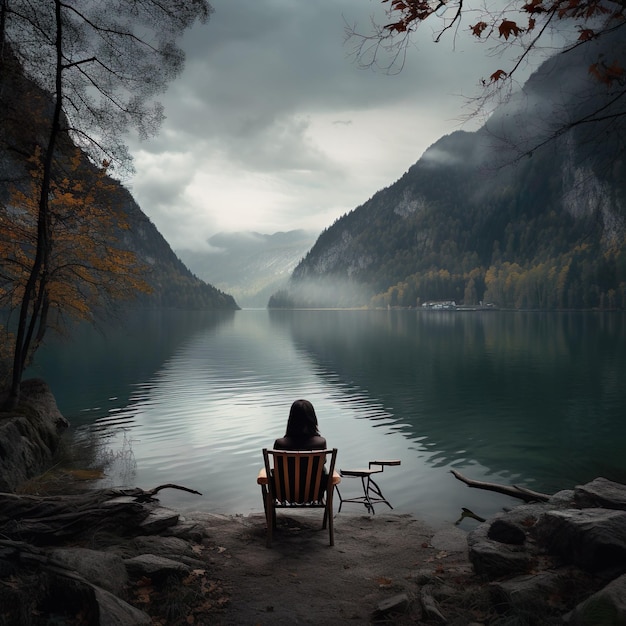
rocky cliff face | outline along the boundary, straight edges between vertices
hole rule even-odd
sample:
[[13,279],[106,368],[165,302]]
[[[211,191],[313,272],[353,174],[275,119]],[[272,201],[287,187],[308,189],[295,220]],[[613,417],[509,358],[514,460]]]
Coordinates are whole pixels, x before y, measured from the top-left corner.
[[604,248],[608,249],[621,243],[626,235],[626,206],[625,199],[616,191],[615,186],[605,179],[600,178],[589,163],[578,164],[575,159],[576,149],[569,137],[563,141],[563,152],[565,156],[561,171],[561,178],[563,182],[562,209],[577,219],[585,219],[597,215],[600,221],[601,239]]

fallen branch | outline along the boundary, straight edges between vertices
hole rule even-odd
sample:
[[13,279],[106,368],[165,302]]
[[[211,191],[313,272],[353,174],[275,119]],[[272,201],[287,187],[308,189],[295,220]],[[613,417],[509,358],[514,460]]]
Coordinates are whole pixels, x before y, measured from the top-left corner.
[[455,523],[455,525],[459,525],[465,518],[471,518],[476,520],[482,523],[486,521],[486,519],[476,514],[468,508],[462,507],[462,512],[460,517]]
[[496,492],[516,498],[524,500],[526,502],[549,501],[550,495],[534,491],[521,487],[513,485],[511,486],[475,480],[466,477],[455,470],[450,470],[453,475],[459,480],[472,488],[477,488]]
[[139,491],[142,493],[134,493],[132,494],[138,502],[148,501],[154,497],[158,492],[164,489],[175,489],[180,490],[197,495],[202,495],[202,493],[192,489],[182,486],[174,484],[164,484],[147,491]]

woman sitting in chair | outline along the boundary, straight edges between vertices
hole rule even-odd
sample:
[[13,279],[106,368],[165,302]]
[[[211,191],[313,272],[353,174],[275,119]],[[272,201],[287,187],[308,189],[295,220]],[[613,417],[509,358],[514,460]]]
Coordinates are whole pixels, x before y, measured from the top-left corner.
[[293,402],[290,410],[286,432],[284,437],[277,439],[274,443],[274,449],[279,450],[322,450],[326,449],[327,445],[326,439],[320,435],[318,428],[318,423],[316,414],[313,405],[308,400],[300,399]]
[[[309,401],[301,399],[294,402],[291,407],[285,436],[275,440],[273,450],[263,449],[264,465],[257,478],[257,483],[261,486],[267,525],[267,546],[271,547],[273,529],[276,528],[276,509],[296,506],[303,506],[311,508],[324,508],[323,528],[328,527],[330,546],[334,545],[333,516],[333,492],[336,484],[340,483],[340,477],[334,470],[337,452],[335,448],[328,450],[326,439],[319,434],[317,418],[314,408]],[[330,465],[327,472],[326,461],[329,457]]]

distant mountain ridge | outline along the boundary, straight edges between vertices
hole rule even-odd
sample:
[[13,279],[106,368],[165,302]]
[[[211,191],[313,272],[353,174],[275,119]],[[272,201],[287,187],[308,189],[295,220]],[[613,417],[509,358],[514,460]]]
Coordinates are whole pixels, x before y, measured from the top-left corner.
[[[440,139],[399,179],[326,229],[294,272],[287,287],[271,296],[270,307],[395,306],[419,306],[427,301],[449,300],[472,305],[487,301],[509,308],[626,308],[626,113],[611,101],[605,86],[592,82],[580,49],[574,55],[553,57],[528,80],[523,92],[495,111],[484,127],[475,132],[457,131]],[[590,126],[578,125],[554,140],[540,145],[546,136],[565,119],[579,119],[595,107],[604,107],[608,121]],[[626,60],[626,43],[618,39],[606,43],[622,60]],[[567,85],[584,85],[587,90],[584,99],[579,88],[568,91]]]
[[304,230],[292,230],[270,234],[248,231],[244,232],[218,233],[207,240],[207,251],[200,251],[180,249],[176,251],[181,260],[200,278],[233,295],[240,306],[254,308],[265,307],[271,294],[285,285],[293,270],[315,242],[318,233]]

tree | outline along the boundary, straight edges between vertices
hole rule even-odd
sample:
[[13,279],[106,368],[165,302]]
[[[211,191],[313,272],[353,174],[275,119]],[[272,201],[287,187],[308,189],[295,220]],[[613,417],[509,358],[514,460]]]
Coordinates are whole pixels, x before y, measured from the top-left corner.
[[115,0],[104,3],[73,0],[0,0],[0,72],[4,77],[9,62],[17,64],[23,73],[50,95],[49,107],[45,114],[48,126],[42,142],[40,185],[38,191],[36,240],[29,272],[22,293],[15,339],[11,387],[6,405],[8,409],[18,404],[21,379],[35,337],[44,337],[50,296],[51,256],[53,249],[53,216],[49,206],[53,182],[61,175],[58,146],[63,137],[67,137],[96,162],[114,171],[126,168],[131,161],[122,139],[132,127],[144,138],[156,132],[163,116],[161,105],[153,99],[182,69],[184,55],[175,42],[196,20],[207,21],[211,8],[206,0],[175,0],[165,3],[154,0]]
[[[350,26],[346,30],[347,38],[355,43],[355,54],[360,63],[368,66],[381,65],[388,71],[400,71],[405,63],[407,49],[420,26],[427,23],[432,27],[435,41],[439,42],[448,33],[456,36],[464,19],[471,19],[468,29],[474,37],[493,44],[496,49],[518,50],[507,67],[494,67],[489,76],[481,79],[483,92],[474,102],[476,111],[482,110],[498,94],[508,97],[512,92],[516,77],[524,63],[534,56],[557,50],[563,53],[569,53],[582,46],[617,36],[617,32],[626,27],[626,4],[621,0],[512,0],[496,8],[487,4],[474,5],[466,0],[380,0],[387,5],[385,25],[373,20],[373,32],[363,35]],[[624,118],[626,114],[626,70],[624,66],[624,52],[618,45],[595,54],[587,68],[589,75],[605,88],[605,97],[589,109],[582,109],[578,116],[563,122],[531,147],[525,146],[521,152],[526,155],[573,128]]]
[[[66,163],[66,177],[52,180],[48,205],[50,238],[45,291],[36,331],[29,341],[25,361],[27,365],[41,342],[48,327],[62,328],[63,317],[92,320],[95,309],[142,292],[150,292],[150,287],[144,278],[146,272],[133,253],[119,245],[116,234],[128,227],[124,207],[119,205],[117,187],[108,176],[105,168],[87,167],[82,153],[76,148]],[[34,251],[37,246],[38,193],[42,183],[41,151],[37,150],[30,160],[30,179],[24,189],[15,187],[6,206],[0,208],[0,220],[3,226],[0,236],[0,308],[10,312],[20,308],[31,272]]]

